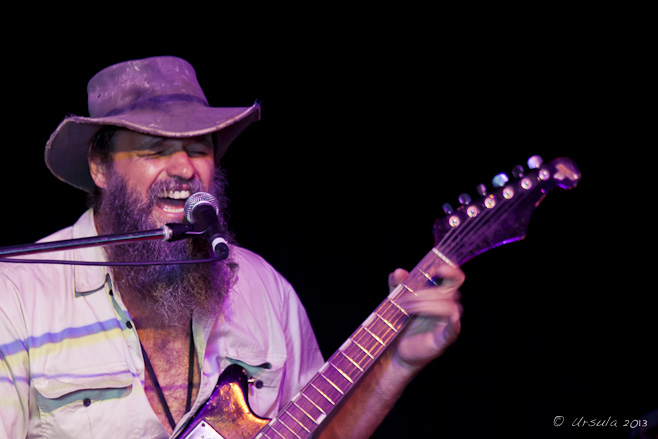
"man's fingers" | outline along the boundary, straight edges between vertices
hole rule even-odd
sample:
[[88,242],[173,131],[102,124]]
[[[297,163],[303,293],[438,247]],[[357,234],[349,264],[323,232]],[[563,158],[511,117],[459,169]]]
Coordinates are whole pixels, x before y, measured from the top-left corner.
[[448,287],[459,288],[463,284],[465,279],[465,275],[462,270],[457,267],[453,267],[448,265],[443,265],[436,268],[436,275],[441,281],[440,285]]
[[407,278],[409,274],[406,270],[399,268],[389,274],[388,279],[389,290],[393,290],[395,288]]
[[[431,274],[432,280],[437,286],[457,289],[464,283],[465,275],[459,267],[454,267],[447,265],[441,265],[443,266],[436,267]],[[392,290],[407,279],[409,272],[403,269],[399,268],[389,274],[388,279],[389,290]]]
[[407,312],[420,315],[436,317],[449,317],[452,322],[461,316],[463,309],[459,299],[459,291],[454,289],[435,288],[431,290],[422,290],[413,295],[409,294],[403,299],[398,302]]

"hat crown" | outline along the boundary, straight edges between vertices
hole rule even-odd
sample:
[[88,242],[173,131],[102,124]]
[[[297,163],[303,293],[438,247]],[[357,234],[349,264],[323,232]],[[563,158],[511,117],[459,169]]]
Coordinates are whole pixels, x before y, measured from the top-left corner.
[[120,114],[148,104],[164,100],[193,100],[208,106],[207,100],[198,82],[194,68],[186,61],[177,57],[165,56],[128,61],[113,65],[98,72],[89,82],[87,87],[88,97],[88,107],[90,117],[103,117]]
[[210,107],[199,84],[193,67],[186,61],[177,57],[165,56],[122,62],[103,69],[91,78],[87,85],[89,117],[71,115],[66,117],[51,135],[46,145],[45,160],[48,167],[58,178],[83,190],[90,191],[95,187],[89,168],[88,151],[93,138],[103,126],[115,126],[153,136],[183,138],[222,132],[221,136],[216,136],[215,159],[217,164],[232,141],[251,123],[260,119],[260,104],[255,102],[251,107]]

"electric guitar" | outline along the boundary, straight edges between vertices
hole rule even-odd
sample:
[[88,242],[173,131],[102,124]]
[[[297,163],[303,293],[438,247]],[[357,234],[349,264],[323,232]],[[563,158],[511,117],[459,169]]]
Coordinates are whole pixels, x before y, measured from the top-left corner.
[[495,189],[488,193],[482,185],[477,189],[481,198],[475,201],[463,193],[460,199],[461,205],[456,210],[444,204],[445,217],[436,220],[433,226],[435,245],[411,272],[408,278],[392,292],[360,326],[298,394],[272,420],[259,417],[252,412],[247,401],[248,377],[246,371],[237,365],[230,366],[222,373],[211,396],[177,437],[183,439],[300,439],[309,437],[391,343],[413,317],[397,304],[401,297],[437,282],[436,269],[443,264],[458,266],[478,255],[495,247],[522,239],[526,236],[529,219],[535,208],[552,189],[572,189],[581,180],[581,174],[574,162],[567,158],[559,158],[545,164],[535,155],[528,160],[528,171],[519,166],[514,168],[512,181],[504,174],[497,175],[493,181]]

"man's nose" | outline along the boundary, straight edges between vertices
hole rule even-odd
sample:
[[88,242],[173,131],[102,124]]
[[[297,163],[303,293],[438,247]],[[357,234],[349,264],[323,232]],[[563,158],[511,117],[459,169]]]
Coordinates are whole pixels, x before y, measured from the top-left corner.
[[169,156],[168,161],[167,172],[169,176],[176,177],[180,177],[184,179],[189,180],[194,176],[195,170],[192,162],[186,151],[179,151]]

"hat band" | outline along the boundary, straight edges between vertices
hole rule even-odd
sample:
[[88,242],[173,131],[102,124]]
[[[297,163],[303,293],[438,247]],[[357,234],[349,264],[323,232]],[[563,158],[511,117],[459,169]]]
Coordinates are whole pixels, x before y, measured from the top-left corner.
[[207,107],[209,106],[206,100],[194,95],[184,94],[167,94],[165,95],[160,95],[137,101],[125,106],[116,108],[110,111],[101,117],[109,117],[118,115],[143,108],[146,108],[174,102],[184,102],[197,103]]

